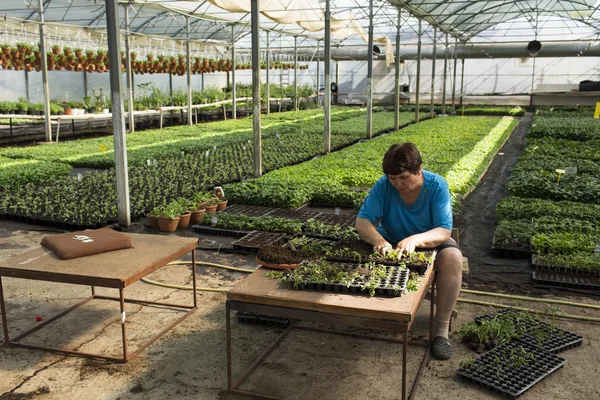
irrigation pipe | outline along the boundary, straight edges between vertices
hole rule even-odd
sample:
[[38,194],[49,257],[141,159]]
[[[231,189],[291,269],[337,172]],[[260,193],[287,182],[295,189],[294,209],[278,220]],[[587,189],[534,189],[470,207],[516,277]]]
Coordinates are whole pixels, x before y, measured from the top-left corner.
[[[189,286],[170,284],[160,282],[156,281],[146,278],[142,278],[141,281],[150,284],[163,287],[184,290],[193,290],[193,287]],[[238,272],[251,273],[255,271],[251,269],[245,269],[239,268],[218,264],[206,262],[196,261],[196,265],[204,265],[219,268],[230,270]],[[197,287],[196,291],[212,292],[219,293],[227,293],[231,288],[213,288]],[[181,265],[192,264],[192,261],[175,261],[167,263],[167,265]]]
[[511,308],[516,310],[529,312],[540,315],[544,315],[553,317],[569,319],[587,321],[600,322],[600,318],[593,317],[577,316],[578,315],[561,314],[545,312],[540,311],[521,307],[516,307],[495,303],[486,302],[474,300],[458,298],[457,302],[467,303],[479,305],[489,306],[499,308]]
[[489,292],[480,291],[464,289],[461,289],[462,294],[463,293],[488,296],[496,297],[505,298],[516,300],[539,302],[551,304],[558,304],[577,307],[597,309],[600,309],[600,305],[595,305],[583,303],[568,302],[563,300],[545,299],[522,296],[502,294]]

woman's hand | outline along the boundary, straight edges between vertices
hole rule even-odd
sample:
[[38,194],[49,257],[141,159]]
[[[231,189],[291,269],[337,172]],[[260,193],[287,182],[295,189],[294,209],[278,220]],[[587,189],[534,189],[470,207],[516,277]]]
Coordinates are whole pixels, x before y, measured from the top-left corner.
[[415,251],[416,246],[417,248],[418,242],[417,238],[413,235],[406,238],[397,244],[396,249],[401,254],[405,253],[408,255]]
[[393,248],[391,244],[388,242],[384,240],[384,241],[378,243],[373,246],[373,250],[382,255],[385,256],[391,252]]

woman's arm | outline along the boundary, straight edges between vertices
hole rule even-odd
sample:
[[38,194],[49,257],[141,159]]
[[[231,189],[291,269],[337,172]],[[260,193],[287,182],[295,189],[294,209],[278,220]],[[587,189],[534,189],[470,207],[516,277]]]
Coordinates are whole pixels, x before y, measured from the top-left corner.
[[451,238],[451,231],[447,229],[438,227],[425,232],[424,233],[416,234],[406,238],[397,244],[396,248],[400,253],[405,252],[408,254],[412,253],[416,247],[427,248],[434,248]]
[[377,231],[373,225],[370,221],[364,218],[357,217],[355,227],[361,238],[366,242],[374,246],[374,250],[384,255],[388,253],[392,250],[392,245],[383,238]]

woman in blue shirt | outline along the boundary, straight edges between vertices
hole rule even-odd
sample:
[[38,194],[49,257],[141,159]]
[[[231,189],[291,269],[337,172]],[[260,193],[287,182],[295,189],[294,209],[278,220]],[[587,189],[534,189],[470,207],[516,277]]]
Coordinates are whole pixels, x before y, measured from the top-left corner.
[[[392,145],[385,155],[383,161],[384,176],[375,183],[359,212],[356,222],[356,228],[362,239],[374,246],[374,250],[382,254],[387,254],[394,248],[403,253],[410,254],[417,248],[437,249],[437,253],[434,265],[437,271],[437,302],[436,323],[431,353],[434,358],[445,360],[451,357],[452,349],[448,336],[450,318],[461,288],[463,256],[455,241],[451,239],[452,221],[451,199],[447,184],[441,176],[422,169],[421,155],[415,145],[409,142]],[[375,228],[374,223],[379,221],[379,226]]]

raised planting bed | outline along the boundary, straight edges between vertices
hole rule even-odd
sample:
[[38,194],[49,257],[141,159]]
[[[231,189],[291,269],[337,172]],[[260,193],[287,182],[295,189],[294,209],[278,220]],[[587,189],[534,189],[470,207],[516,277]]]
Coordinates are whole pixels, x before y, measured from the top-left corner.
[[509,341],[485,353],[480,357],[474,360],[462,361],[457,372],[458,375],[468,380],[484,386],[494,391],[513,398],[519,397],[534,385],[567,363],[565,359],[525,343]]
[[480,325],[484,321],[490,321],[495,320],[501,323],[506,323],[514,326],[516,335],[514,338],[520,341],[542,349],[551,353],[558,353],[571,348],[582,345],[583,337],[579,335],[566,331],[560,328],[541,321],[527,313],[512,309],[504,309],[495,313],[476,317],[475,322]]
[[406,268],[387,266],[373,263],[359,264],[331,263],[321,260],[315,261],[304,261],[295,269],[291,271],[287,270],[283,272],[269,272],[266,276],[289,283],[291,287],[298,290],[303,289],[358,294],[368,294],[381,297],[400,297],[406,288],[409,277],[409,272]]
[[235,214],[241,214],[255,217],[264,215],[273,209],[268,207],[248,205],[238,204],[231,204],[221,211],[219,212],[225,212]]
[[252,324],[256,325],[271,326],[286,328],[289,323],[289,319],[285,318],[271,316],[251,313],[239,311],[236,316],[238,323]]
[[237,230],[213,227],[206,225],[197,224],[192,226],[192,228],[195,232],[200,234],[221,236],[242,237],[246,235],[250,232],[249,231]]
[[564,287],[573,288],[577,288],[597,291],[600,292],[600,278],[595,276],[576,274],[570,274],[562,272],[546,271],[534,271],[532,274],[533,281],[539,284]]
[[233,248],[236,249],[254,252],[258,251],[260,247],[267,245],[276,244],[282,244],[286,235],[282,233],[277,233],[258,231],[256,230],[249,233],[236,241],[232,242]]

